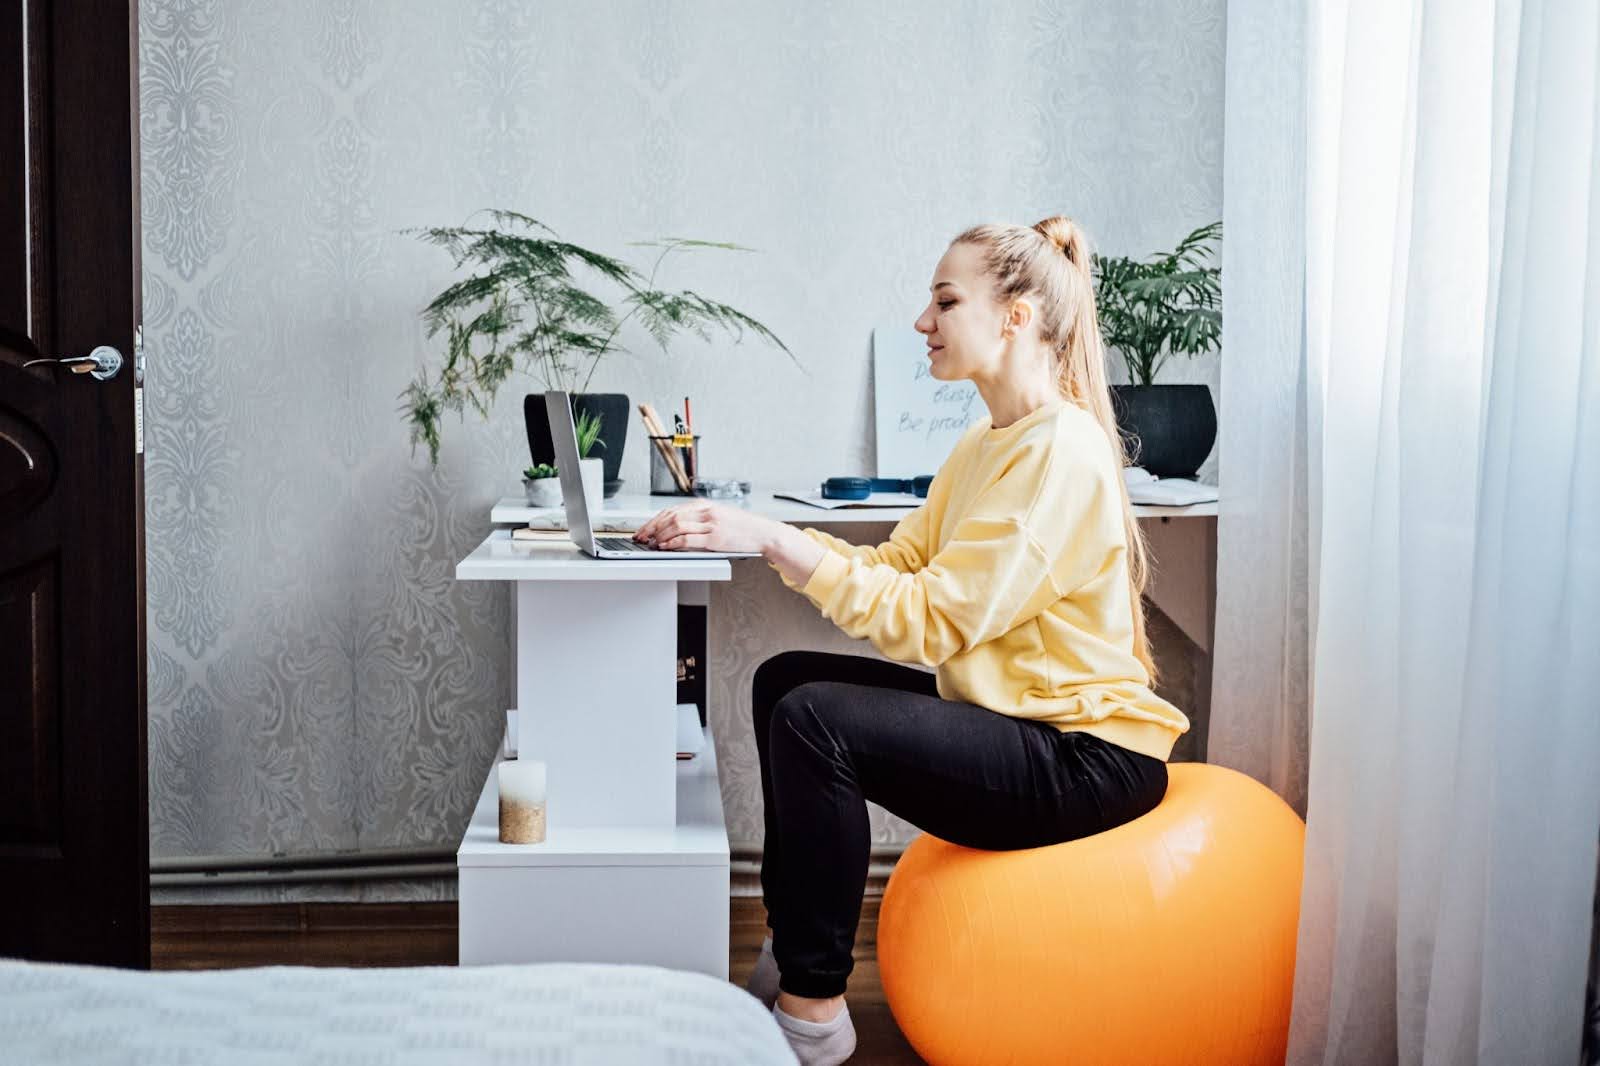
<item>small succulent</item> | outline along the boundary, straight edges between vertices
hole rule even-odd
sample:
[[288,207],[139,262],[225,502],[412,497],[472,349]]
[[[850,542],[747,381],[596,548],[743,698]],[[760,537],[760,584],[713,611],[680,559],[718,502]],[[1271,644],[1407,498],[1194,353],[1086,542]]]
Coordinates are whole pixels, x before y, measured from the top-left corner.
[[556,477],[558,473],[557,468],[551,464],[543,463],[527,467],[523,473],[524,479],[533,480]]

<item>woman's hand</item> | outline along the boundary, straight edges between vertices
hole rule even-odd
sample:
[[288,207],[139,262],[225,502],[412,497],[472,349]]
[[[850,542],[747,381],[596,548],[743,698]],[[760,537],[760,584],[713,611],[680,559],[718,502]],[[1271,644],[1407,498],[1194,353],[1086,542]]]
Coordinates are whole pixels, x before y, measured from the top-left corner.
[[760,553],[790,581],[803,587],[826,553],[826,549],[818,542],[791,526],[741,508],[712,503],[698,502],[666,509],[645,522],[634,535],[634,540],[668,550],[694,550]]
[[632,537],[635,541],[666,550],[688,550],[765,553],[786,527],[772,519],[735,507],[713,503],[699,502],[669,508],[650,518]]

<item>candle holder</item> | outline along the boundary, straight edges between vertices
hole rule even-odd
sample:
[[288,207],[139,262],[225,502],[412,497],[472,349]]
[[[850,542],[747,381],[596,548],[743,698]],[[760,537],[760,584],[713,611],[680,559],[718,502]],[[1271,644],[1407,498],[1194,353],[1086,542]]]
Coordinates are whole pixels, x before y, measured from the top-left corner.
[[542,761],[514,759],[501,762],[498,768],[499,812],[499,839],[501,843],[522,844],[538,844],[546,839],[546,766]]

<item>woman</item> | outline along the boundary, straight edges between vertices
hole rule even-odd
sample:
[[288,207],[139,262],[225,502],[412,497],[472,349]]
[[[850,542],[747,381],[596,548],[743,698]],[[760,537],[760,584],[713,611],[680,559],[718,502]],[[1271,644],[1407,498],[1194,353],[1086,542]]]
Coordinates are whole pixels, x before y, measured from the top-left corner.
[[937,380],[973,380],[991,415],[963,435],[936,476],[925,504],[900,522],[885,545],[857,546],[730,507],[697,504],[665,511],[642,526],[636,539],[666,548],[757,551],[844,632],[870,640],[889,659],[938,668],[936,674],[863,657],[791,651],[764,662],[754,678],[753,712],[766,812],[762,883],[771,931],[750,986],[774,1011],[803,1064],[843,1062],[856,1043],[843,998],[869,859],[868,799],[948,842],[990,850],[1040,847],[1104,831],[1151,811],[1166,793],[1166,759],[1189,720],[1152,691],[1154,668],[1143,625],[1144,546],[1121,477],[1124,455],[1110,408],[1086,235],[1066,217],[1052,217],[1033,226],[984,225],[956,236],[936,269],[929,304],[917,321]]

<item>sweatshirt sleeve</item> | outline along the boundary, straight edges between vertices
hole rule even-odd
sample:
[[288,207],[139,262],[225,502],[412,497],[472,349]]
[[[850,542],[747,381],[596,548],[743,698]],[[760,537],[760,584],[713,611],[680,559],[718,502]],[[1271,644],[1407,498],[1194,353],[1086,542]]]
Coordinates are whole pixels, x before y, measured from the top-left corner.
[[868,639],[887,657],[934,667],[1029,620],[1103,571],[1120,547],[1120,514],[1111,515],[1107,509],[1121,503],[1092,455],[1042,446],[1024,453],[976,498],[939,552],[913,574],[830,549],[801,590],[832,621],[851,636]]
[[926,565],[932,540],[928,507],[924,505],[918,507],[896,524],[887,542],[876,546],[853,544],[820,530],[807,528],[802,531],[824,547],[849,559],[858,560],[867,565],[886,565],[901,573],[912,573]]

